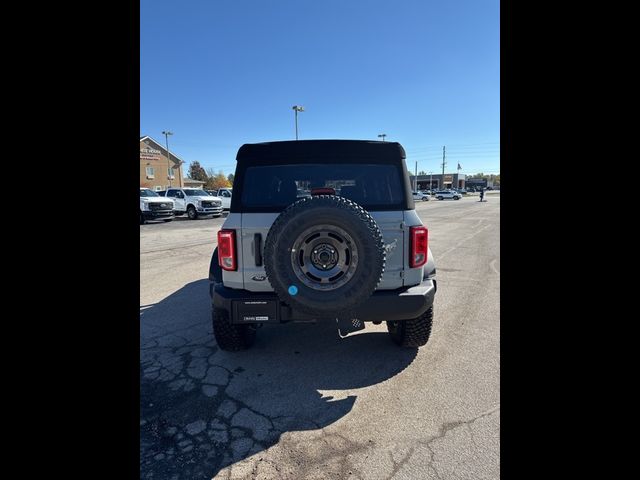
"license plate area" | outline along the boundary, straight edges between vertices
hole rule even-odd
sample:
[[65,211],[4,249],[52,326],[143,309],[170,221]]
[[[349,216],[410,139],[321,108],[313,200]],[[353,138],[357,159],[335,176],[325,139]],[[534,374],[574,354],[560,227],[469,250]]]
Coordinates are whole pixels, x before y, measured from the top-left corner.
[[256,299],[252,300],[236,300],[232,302],[233,318],[232,323],[265,323],[278,321],[278,302],[274,300],[263,300]]

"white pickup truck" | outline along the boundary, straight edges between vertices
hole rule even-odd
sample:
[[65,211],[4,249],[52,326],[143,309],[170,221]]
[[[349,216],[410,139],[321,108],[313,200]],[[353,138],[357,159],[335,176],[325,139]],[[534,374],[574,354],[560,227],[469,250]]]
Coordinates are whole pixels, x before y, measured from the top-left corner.
[[174,219],[174,202],[170,199],[162,197],[155,192],[147,188],[140,188],[140,224],[144,224],[146,220],[161,220],[168,222]]
[[175,205],[174,208],[175,215],[181,215],[186,213],[190,219],[196,219],[200,216],[221,216],[223,211],[222,200],[215,196],[210,195],[202,189],[190,188],[170,188],[164,192],[160,192],[160,194],[173,200]]
[[224,210],[229,210],[230,208],[231,199],[233,190],[232,188],[222,188],[217,190],[217,192],[216,196],[222,200],[222,205]]

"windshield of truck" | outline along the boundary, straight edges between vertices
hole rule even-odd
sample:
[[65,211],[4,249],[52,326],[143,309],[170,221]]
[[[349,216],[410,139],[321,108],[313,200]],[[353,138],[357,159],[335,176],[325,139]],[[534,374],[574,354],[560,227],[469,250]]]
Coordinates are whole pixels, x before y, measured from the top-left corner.
[[140,197],[158,197],[159,195],[153,191],[149,189],[140,189]]
[[211,195],[203,190],[197,189],[184,189],[184,191],[185,195],[190,196],[209,196]]

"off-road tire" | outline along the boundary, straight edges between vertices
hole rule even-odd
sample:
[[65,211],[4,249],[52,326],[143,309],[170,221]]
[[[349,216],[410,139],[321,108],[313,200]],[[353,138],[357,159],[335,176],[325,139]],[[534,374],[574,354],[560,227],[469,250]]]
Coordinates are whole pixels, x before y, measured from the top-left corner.
[[198,214],[194,206],[189,206],[187,210],[187,214],[190,220],[195,220],[198,218]]
[[433,313],[433,305],[423,314],[416,318],[408,320],[392,322],[387,321],[387,329],[393,341],[399,346],[415,348],[425,345],[429,339],[432,327]]
[[[325,318],[345,316],[350,316],[357,307],[365,302],[376,289],[384,272],[386,256],[382,234],[376,222],[366,210],[356,203],[346,198],[333,195],[318,195],[301,199],[289,206],[276,218],[265,240],[264,255],[265,270],[268,280],[280,299],[297,311]],[[306,285],[297,277],[293,267],[292,254],[294,245],[301,233],[316,226],[326,225],[338,227],[346,232],[352,239],[356,249],[358,262],[348,281],[332,290],[320,290]],[[291,286],[297,287],[297,293],[293,295],[288,291]]]
[[227,310],[219,309],[214,307],[212,313],[213,331],[218,345],[221,350],[228,351],[239,351],[247,349],[255,343],[256,333],[255,326],[247,324],[231,324]]

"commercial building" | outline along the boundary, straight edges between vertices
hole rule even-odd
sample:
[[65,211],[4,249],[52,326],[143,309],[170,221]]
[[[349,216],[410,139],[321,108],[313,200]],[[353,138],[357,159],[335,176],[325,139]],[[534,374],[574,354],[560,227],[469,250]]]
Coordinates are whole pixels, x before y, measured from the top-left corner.
[[182,170],[183,161],[172,152],[168,152],[159,142],[148,136],[144,136],[140,138],[140,187],[149,188],[156,191],[160,191],[172,187],[184,187],[184,178]]
[[436,190],[454,188],[462,189],[466,187],[466,178],[465,174],[456,173],[454,174],[435,174],[431,175],[417,175],[417,189],[416,186],[416,175],[410,175],[411,187],[417,190]]

